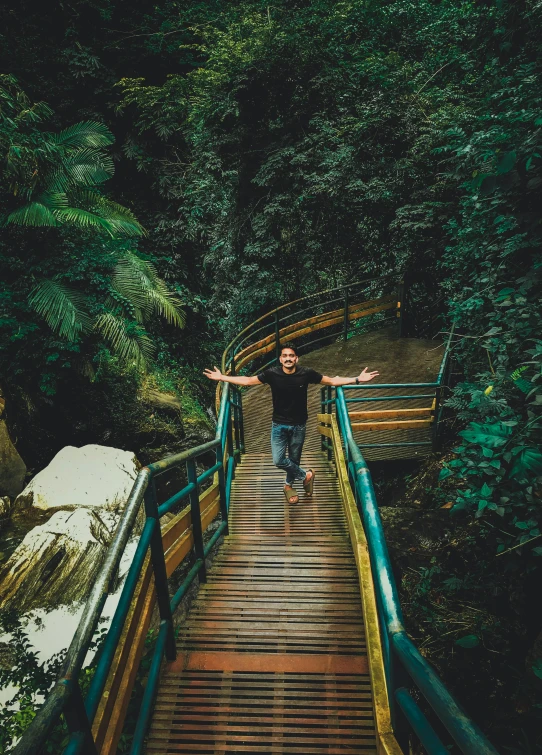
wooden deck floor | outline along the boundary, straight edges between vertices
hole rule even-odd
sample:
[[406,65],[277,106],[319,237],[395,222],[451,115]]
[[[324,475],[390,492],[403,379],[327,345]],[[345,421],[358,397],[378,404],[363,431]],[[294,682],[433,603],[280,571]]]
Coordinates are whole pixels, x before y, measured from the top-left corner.
[[179,636],[177,661],[168,666],[162,678],[147,748],[148,753],[300,753],[377,753],[358,579],[334,470],[319,451],[308,451],[304,461],[315,470],[317,483],[312,500],[303,495],[298,506],[288,506],[282,492],[283,474],[273,466],[270,454],[247,454],[237,471],[230,512],[230,533],[220,551]]
[[[374,381],[384,384],[397,383],[432,382],[437,378],[443,354],[443,345],[439,341],[399,338],[396,327],[391,326],[345,341],[340,341],[302,357],[299,363],[311,367],[328,376],[356,376],[365,366],[370,370],[378,370],[380,374]],[[271,420],[272,412],[270,390],[268,386],[257,386],[248,390],[242,400],[246,416],[258,418],[256,422],[247,421],[245,430],[247,448],[252,452],[269,453]],[[430,441],[431,431],[425,429],[391,430],[371,432],[355,432],[354,436],[358,444]],[[361,449],[367,461],[421,457],[431,452],[430,446],[408,447],[399,448]],[[320,386],[310,386],[308,405],[309,416],[305,449],[315,451],[320,448],[320,437],[316,430],[317,423],[316,416],[320,409]],[[430,398],[402,402],[394,400],[364,403],[363,408],[370,409],[416,408],[431,406]],[[364,390],[364,394],[371,397],[405,395],[402,389],[371,389]],[[350,410],[362,408],[361,404],[355,404]],[[411,395],[417,391],[409,390],[406,395]],[[356,396],[361,395],[361,391],[356,391]]]
[[[146,752],[233,755],[237,753],[261,753],[311,755],[318,753],[367,755],[376,753],[376,735],[358,578],[334,467],[320,451],[320,440],[315,421],[309,424],[302,464],[316,470],[314,497],[301,496],[299,505],[287,505],[282,490],[284,474],[273,466],[269,448],[270,400],[266,387],[252,389],[244,400],[247,452],[238,468],[232,490],[229,533],[179,634],[177,660],[164,668]],[[382,379],[425,380],[434,375],[440,356],[423,360],[428,347],[415,344],[411,374],[392,372],[386,359],[370,357],[369,340],[352,339],[345,344],[334,345],[302,360],[328,374],[356,374],[362,365],[380,369]],[[314,417],[319,408],[318,387],[310,394],[310,413]],[[386,336],[380,342],[398,350],[404,349],[391,332]]]

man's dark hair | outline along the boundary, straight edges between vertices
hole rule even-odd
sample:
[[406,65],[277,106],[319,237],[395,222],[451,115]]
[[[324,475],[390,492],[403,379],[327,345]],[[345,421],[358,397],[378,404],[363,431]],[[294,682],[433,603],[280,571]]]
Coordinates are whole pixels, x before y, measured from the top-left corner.
[[292,342],[287,342],[283,344],[282,343],[280,352],[282,356],[282,354],[283,350],[288,349],[292,349],[290,350],[294,351],[295,355],[298,356],[297,349],[296,345]]

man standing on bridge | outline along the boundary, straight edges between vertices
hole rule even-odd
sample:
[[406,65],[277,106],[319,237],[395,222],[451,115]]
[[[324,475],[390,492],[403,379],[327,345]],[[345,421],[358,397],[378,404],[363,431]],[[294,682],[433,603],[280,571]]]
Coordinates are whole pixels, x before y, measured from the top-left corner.
[[271,447],[274,465],[286,471],[286,478],[284,490],[287,501],[292,504],[299,503],[299,497],[293,487],[294,481],[302,481],[306,495],[312,495],[315,474],[313,469],[304,470],[300,464],[308,417],[307,406],[307,392],[309,384],[319,384],[336,387],[370,381],[380,373],[375,371],[367,373],[367,367],[356,377],[327,377],[311,368],[298,366],[298,357],[296,347],[292,342],[281,345],[280,366],[272,367],[253,377],[223,375],[215,365],[214,370],[207,369],[203,372],[210,380],[226,382],[241,386],[250,386],[262,384],[269,384],[272,392],[273,410],[271,437]]

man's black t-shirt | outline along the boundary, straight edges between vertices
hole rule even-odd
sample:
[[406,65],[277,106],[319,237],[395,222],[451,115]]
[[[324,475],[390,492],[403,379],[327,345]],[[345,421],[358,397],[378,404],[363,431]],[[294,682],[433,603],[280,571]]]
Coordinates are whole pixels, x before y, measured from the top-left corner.
[[298,425],[306,423],[308,417],[307,408],[307,389],[309,384],[317,384],[321,382],[323,376],[312,368],[298,366],[293,374],[286,374],[280,365],[265,370],[257,376],[259,381],[271,386],[273,405],[273,422],[288,425]]

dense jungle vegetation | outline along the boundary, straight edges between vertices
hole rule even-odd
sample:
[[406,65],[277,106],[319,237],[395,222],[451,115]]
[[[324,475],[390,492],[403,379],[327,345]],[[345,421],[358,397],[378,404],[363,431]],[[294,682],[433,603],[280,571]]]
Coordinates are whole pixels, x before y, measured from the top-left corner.
[[[441,301],[446,333],[455,324],[454,355],[463,375],[448,399],[451,436],[443,458],[425,471],[424,507],[445,510],[453,544],[404,576],[403,589],[411,630],[466,707],[504,752],[528,754],[541,749],[542,619],[540,588],[542,553],[542,419],[541,210],[542,198],[542,2],[538,0],[288,0],[173,1],[79,0],[41,4],[6,1],[0,9],[0,387],[10,402],[8,420],[18,448],[30,468],[37,470],[63,445],[95,442],[131,448],[144,460],[209,427],[210,390],[200,377],[202,368],[217,361],[227,337],[268,309],[289,299],[369,275],[404,273],[424,296]],[[183,406],[183,433],[170,417],[149,413],[138,397],[159,389],[176,393]]]

